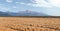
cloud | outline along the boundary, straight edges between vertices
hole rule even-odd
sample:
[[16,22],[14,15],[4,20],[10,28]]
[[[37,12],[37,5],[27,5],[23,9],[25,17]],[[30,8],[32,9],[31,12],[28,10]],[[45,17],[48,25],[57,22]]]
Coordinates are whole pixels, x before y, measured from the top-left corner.
[[60,7],[60,0],[48,0],[49,3],[54,6],[59,7]]
[[18,7],[14,6],[12,7],[15,9]]
[[49,3],[44,0],[32,0],[30,1],[36,4],[32,4],[35,6],[42,7],[52,7],[50,3]]
[[48,1],[44,0],[29,0],[33,3],[29,3],[19,2],[15,2],[17,3],[26,5],[36,7],[48,7],[46,8],[50,7],[48,8],[55,7],[60,7],[60,0],[46,0]]
[[42,1],[39,0],[30,0],[34,3],[38,3]]
[[44,0],[29,0],[33,3],[29,3],[21,2],[17,2],[15,3],[22,4],[35,7],[48,7],[46,8],[50,7],[48,8],[56,7],[60,7],[60,0],[46,0],[48,1]]
[[0,10],[1,11],[5,11],[3,12],[7,11],[10,11],[10,8],[5,7],[1,7]]
[[[55,7],[60,7],[60,0],[48,0],[46,1],[46,0],[31,0],[31,2],[35,3],[37,6],[40,6],[40,7],[52,7],[55,6]],[[35,5],[33,4],[33,5]],[[48,2],[47,2],[48,1]]]
[[18,4],[26,4],[23,2],[15,2]]
[[29,0],[33,3],[29,3],[21,2],[16,2],[17,4],[21,4],[30,6],[37,7],[53,7],[51,5],[44,0]]
[[26,4],[24,2],[20,2],[20,4]]
[[5,6],[3,5],[5,4],[0,4],[0,11],[7,12],[5,11],[10,11],[10,8],[9,8]]
[[31,6],[33,4],[29,3],[27,4],[25,4]]
[[14,1],[12,0],[6,0],[6,2],[11,3]]

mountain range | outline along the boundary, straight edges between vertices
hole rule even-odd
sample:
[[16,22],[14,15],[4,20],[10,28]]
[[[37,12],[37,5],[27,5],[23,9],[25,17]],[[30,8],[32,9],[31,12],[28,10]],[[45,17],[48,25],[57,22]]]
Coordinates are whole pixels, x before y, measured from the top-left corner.
[[4,12],[0,11],[0,16],[50,16],[46,14],[41,12],[29,11],[21,11],[16,13],[14,12]]

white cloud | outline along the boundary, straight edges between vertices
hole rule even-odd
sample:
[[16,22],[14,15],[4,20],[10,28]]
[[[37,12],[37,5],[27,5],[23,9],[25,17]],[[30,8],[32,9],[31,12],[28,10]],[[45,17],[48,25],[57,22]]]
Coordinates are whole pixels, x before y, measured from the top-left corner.
[[48,0],[51,5],[58,7],[60,7],[60,0]]
[[2,7],[1,6],[0,11],[5,11],[3,12],[8,11],[11,9],[6,7]]
[[6,0],[6,2],[10,3],[14,1],[12,0]]
[[34,3],[38,3],[42,1],[39,0],[30,0]]
[[[51,7],[55,6],[56,7],[60,7],[60,0],[47,0],[49,2],[45,2],[47,1],[45,0],[30,0],[37,5],[34,6],[46,7]],[[33,3],[33,5],[34,5],[34,4]]]
[[51,5],[43,0],[32,0],[30,1],[34,3],[27,3],[21,2],[17,2],[15,3],[22,4],[35,7],[53,7]]
[[23,2],[15,2],[18,4],[26,4]]
[[20,2],[15,2],[18,4]]
[[27,4],[25,4],[31,6],[33,4],[29,3]]
[[49,3],[44,0],[30,0],[34,3],[36,4],[32,4],[39,7],[52,7]]
[[20,2],[20,4],[26,4],[24,2]]
[[[48,7],[51,8],[51,7],[60,7],[60,0],[48,0],[46,1],[46,0],[31,0],[32,3],[25,3],[25,2],[15,2],[19,4],[24,4],[24,5],[33,6],[33,7]],[[47,2],[48,1],[48,2]]]
[[15,9],[18,7],[14,6],[12,7]]
[[5,4],[1,4],[0,7],[0,11],[7,12],[5,11],[10,11],[10,8],[9,8],[5,6],[3,5]]

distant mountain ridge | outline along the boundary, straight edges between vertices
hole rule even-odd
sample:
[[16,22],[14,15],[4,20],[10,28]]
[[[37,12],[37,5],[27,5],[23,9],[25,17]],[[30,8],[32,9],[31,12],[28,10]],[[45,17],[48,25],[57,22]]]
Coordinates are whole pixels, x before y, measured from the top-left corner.
[[16,13],[14,12],[4,12],[0,11],[0,16],[50,16],[46,14],[40,12],[40,13],[32,11],[21,11]]
[[4,12],[0,11],[0,16],[11,16],[6,12]]

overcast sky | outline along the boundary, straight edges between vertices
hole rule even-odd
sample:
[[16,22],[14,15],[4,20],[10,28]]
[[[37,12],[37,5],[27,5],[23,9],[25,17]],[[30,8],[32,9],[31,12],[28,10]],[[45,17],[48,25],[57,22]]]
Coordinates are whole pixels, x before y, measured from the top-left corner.
[[8,11],[15,12],[24,11],[28,9],[29,10],[33,11],[46,13],[46,14],[54,16],[60,16],[60,0],[0,0],[0,11],[5,11],[3,12]]

